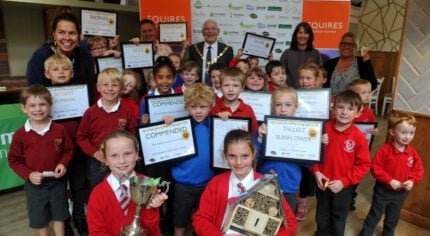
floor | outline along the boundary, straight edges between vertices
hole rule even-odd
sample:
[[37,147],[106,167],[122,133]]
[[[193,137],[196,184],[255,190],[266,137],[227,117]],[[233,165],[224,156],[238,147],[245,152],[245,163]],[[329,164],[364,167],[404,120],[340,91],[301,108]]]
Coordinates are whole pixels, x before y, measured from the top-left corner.
[[[28,223],[24,191],[20,189],[16,191],[4,193],[0,193],[0,236],[12,236],[35,235],[35,232],[28,227]],[[359,186],[358,190],[359,194],[357,200],[357,210],[350,212],[347,223],[345,234],[347,236],[352,236],[357,235],[368,212],[372,195],[374,180],[369,173]],[[316,227],[315,220],[315,197],[310,199],[310,211],[306,219],[299,223],[299,229],[297,235],[312,235]],[[430,236],[430,230],[425,229],[403,221],[400,222],[396,229],[396,235],[401,236],[405,235],[412,236]],[[380,134],[375,139],[372,146],[372,155],[383,143],[384,145],[387,130],[386,126],[387,124],[386,119],[380,118],[378,120],[378,126],[380,130]],[[382,225],[381,221],[376,230],[375,235],[381,235]]]

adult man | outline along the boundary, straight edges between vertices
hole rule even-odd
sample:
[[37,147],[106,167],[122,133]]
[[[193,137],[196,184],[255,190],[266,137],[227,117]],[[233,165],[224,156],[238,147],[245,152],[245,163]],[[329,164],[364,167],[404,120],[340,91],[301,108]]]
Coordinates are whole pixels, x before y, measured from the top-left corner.
[[152,42],[154,45],[155,53],[155,57],[162,56],[168,56],[172,51],[171,47],[167,44],[160,44],[157,38],[157,34],[155,24],[152,20],[148,19],[142,19],[140,23],[140,38],[136,37],[131,39],[130,41],[136,44],[138,44],[141,42]]
[[233,49],[225,44],[218,41],[218,37],[220,30],[216,21],[212,19],[210,19],[204,22],[202,30],[202,34],[204,38],[204,41],[192,45],[188,47],[188,59],[185,55],[185,60],[192,60],[201,66],[201,70],[202,72],[200,77],[203,82],[211,86],[211,81],[208,75],[208,71],[211,64],[218,62],[219,63],[224,63],[227,65],[232,60],[233,56]]

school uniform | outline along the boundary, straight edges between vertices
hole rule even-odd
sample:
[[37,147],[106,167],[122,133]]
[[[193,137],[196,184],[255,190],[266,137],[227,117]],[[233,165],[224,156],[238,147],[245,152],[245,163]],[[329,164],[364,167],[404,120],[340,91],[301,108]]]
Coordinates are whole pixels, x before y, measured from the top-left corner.
[[[151,91],[143,96],[140,100],[139,111],[139,124],[141,125],[142,123],[141,118],[144,114],[148,114],[147,108],[146,106],[145,97],[159,96],[161,95],[158,90],[158,89],[153,90],[155,91]],[[170,94],[175,94],[175,91],[172,87],[170,90]]]
[[181,84],[183,85],[177,87],[174,89],[176,94],[183,94],[185,92],[186,88],[185,84]]
[[395,228],[400,217],[400,212],[409,191],[402,188],[398,189],[393,189],[389,183],[394,179],[402,183],[410,179],[416,185],[421,180],[424,173],[424,169],[419,155],[413,147],[409,145],[406,146],[404,151],[401,151],[391,142],[381,147],[376,154],[371,166],[371,170],[372,174],[376,180],[372,202],[372,206],[364,223],[360,235],[372,235],[377,224],[385,212],[383,235],[394,235]]
[[273,93],[276,89],[276,86],[275,88],[271,82],[270,83],[269,81],[267,90],[269,93]]
[[134,118],[135,116],[136,121],[139,120],[139,107],[137,102],[132,98],[128,97],[127,98],[123,97],[125,98],[121,98],[121,104],[128,108],[128,110],[132,111]]
[[369,107],[367,104],[365,106],[364,104],[363,110],[359,117],[355,118],[354,121],[355,122],[377,122],[376,118],[373,112]]

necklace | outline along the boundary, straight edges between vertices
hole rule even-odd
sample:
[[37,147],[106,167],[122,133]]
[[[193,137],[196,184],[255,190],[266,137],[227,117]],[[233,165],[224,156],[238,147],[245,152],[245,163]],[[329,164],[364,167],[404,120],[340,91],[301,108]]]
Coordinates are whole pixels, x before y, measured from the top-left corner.
[[205,62],[206,66],[206,71],[208,71],[211,64],[216,63],[218,59],[224,55],[227,50],[228,50],[229,46],[226,46],[223,51],[210,61],[206,61],[206,59],[203,55],[203,54],[198,48],[196,44],[193,45],[198,54],[201,58],[204,64]]

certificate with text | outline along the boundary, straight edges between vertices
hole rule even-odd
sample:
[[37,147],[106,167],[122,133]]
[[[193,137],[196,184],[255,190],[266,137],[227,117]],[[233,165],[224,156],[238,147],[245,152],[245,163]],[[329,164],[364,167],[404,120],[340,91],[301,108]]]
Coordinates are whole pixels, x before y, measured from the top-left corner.
[[113,37],[117,35],[117,13],[100,11],[88,10],[81,10],[82,33],[85,35],[109,37]]
[[264,117],[271,114],[271,98],[272,94],[267,92],[258,92],[246,90],[245,90],[240,93],[239,98],[243,100],[243,102],[252,107],[253,110],[255,114],[257,120],[261,122],[264,121]]
[[161,23],[160,21],[159,26],[159,42],[162,43],[177,43],[182,42],[187,39],[187,23],[185,22],[171,22]]
[[107,68],[115,68],[119,70],[121,73],[123,70],[122,58],[117,58],[109,56],[107,57],[100,57],[96,58],[97,72],[100,73],[100,71],[101,71]]
[[145,100],[150,122],[151,123],[162,121],[164,116],[173,116],[176,118],[180,118],[185,117],[189,115],[187,111],[184,106],[185,102],[184,98],[182,94],[172,94],[174,95],[153,96],[149,96],[145,97]]
[[259,35],[252,33],[247,32],[244,39],[242,47],[243,51],[244,54],[258,57],[266,59],[269,58],[270,54],[271,54],[276,41],[276,39]]
[[141,43],[137,45],[132,43],[123,43],[121,44],[122,50],[122,58],[123,64],[125,69],[144,68],[146,68],[153,67],[154,61],[153,43]]
[[365,136],[369,146],[369,150],[370,150],[373,142],[374,137],[373,132],[374,129],[377,128],[377,123],[375,122],[355,122],[354,124],[362,131]]
[[299,105],[296,111],[294,116],[297,117],[311,118],[320,119],[326,119],[326,120],[330,119],[330,98],[331,94],[329,88],[325,88],[321,89],[297,89],[298,103]]
[[73,85],[53,87],[46,87],[50,92],[52,97],[53,103],[50,114],[53,120],[57,120],[73,118],[82,117],[84,113],[89,107],[89,101],[88,90],[87,85],[83,84],[81,85]]
[[211,117],[211,149],[212,167],[220,169],[231,169],[228,165],[227,161],[224,157],[224,139],[227,133],[232,130],[238,129],[246,131],[251,131],[251,119],[246,117],[231,117],[227,120],[223,120],[218,117]]
[[156,164],[162,162],[187,158],[198,156],[195,137],[190,118],[183,118],[175,121],[169,125],[164,124],[164,122],[159,122],[138,128],[138,134],[143,160],[145,166]]
[[267,116],[265,122],[267,127],[263,142],[264,158],[271,159],[308,162],[322,162],[323,146],[321,141],[325,128],[325,124],[324,120],[311,119],[305,118],[293,118],[287,117]]

